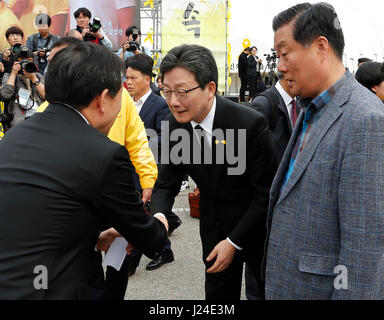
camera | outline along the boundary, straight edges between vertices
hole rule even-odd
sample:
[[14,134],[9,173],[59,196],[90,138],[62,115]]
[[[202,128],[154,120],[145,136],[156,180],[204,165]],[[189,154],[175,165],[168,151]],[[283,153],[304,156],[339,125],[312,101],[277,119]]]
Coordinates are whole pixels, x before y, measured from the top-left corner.
[[11,48],[11,52],[14,56],[15,55],[21,51],[21,49],[22,45],[20,44],[16,44]]
[[42,48],[40,48],[39,51],[44,51],[44,56],[40,56],[39,54],[39,63],[42,64],[47,62],[48,53],[49,53],[51,49],[46,47]]
[[[102,25],[101,26],[101,22],[100,18],[96,17],[94,17],[93,22],[90,26],[90,30],[89,31],[93,33],[97,33],[100,29]],[[87,33],[84,38],[85,41],[92,41],[96,39],[92,34],[88,33]]]
[[95,18],[94,16],[93,23],[90,28],[90,32],[95,33],[97,33],[101,27],[101,22],[100,18],[96,17]]
[[21,67],[22,69],[20,73],[22,73],[22,70],[24,70],[29,73],[33,73],[38,72],[38,68],[37,68],[36,64],[28,60],[22,60],[21,62],[20,60]]
[[265,57],[266,55],[266,59],[268,63],[272,62],[276,62],[277,58],[277,52],[273,49],[271,49],[272,53],[273,54],[264,54]]
[[135,28],[135,29],[132,30],[133,34],[132,35],[133,41],[130,41],[129,44],[129,48],[127,50],[131,52],[135,52],[136,50],[140,50],[140,45],[137,41],[138,36],[139,34],[139,30]]

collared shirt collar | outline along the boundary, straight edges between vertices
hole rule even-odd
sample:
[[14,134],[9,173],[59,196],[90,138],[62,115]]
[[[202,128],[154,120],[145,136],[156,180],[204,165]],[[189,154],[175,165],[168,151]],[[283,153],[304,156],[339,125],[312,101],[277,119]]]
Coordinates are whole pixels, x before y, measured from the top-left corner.
[[303,108],[307,109],[312,105],[314,106],[315,110],[316,113],[320,111],[332,100],[336,93],[341,87],[347,79],[350,74],[350,72],[347,68],[346,71],[344,75],[335,83],[328,89],[322,92],[320,95],[313,99],[309,98],[304,99],[300,99],[300,107]]
[[280,83],[280,81],[278,81],[275,86],[276,90],[279,92],[283,99],[286,106],[287,106],[291,103],[293,99],[283,88]]
[[199,125],[207,132],[211,135],[212,135],[214,119],[215,115],[216,105],[216,97],[214,97],[214,99],[212,107],[210,111],[204,120],[200,123],[194,122],[196,121],[191,121],[191,124],[193,129],[198,125]]
[[148,98],[152,92],[150,88],[142,97],[137,100],[138,101],[134,103],[137,103],[143,105]]
[[57,102],[64,105],[65,106],[70,108],[79,114],[84,120],[89,126],[90,124],[89,122],[81,112],[69,105],[61,102]]

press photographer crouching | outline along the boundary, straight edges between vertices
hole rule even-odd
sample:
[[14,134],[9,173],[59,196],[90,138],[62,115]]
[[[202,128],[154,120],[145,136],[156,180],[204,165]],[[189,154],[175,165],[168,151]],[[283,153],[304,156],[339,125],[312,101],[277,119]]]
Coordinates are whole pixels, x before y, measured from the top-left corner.
[[7,112],[11,117],[9,123],[9,127],[13,127],[15,125],[32,116],[37,108],[45,99],[45,95],[44,78],[38,71],[37,65],[33,62],[34,58],[33,52],[26,46],[21,46],[20,50],[15,55],[15,60],[11,72],[4,74],[0,90],[0,95],[7,103]]
[[126,33],[127,39],[119,50],[117,54],[125,61],[136,54],[140,54],[143,53],[149,55],[150,55],[150,51],[146,48],[140,44],[141,40],[141,32],[139,28],[135,26],[131,26],[126,29]]
[[94,18],[92,24],[90,22],[92,15],[89,9],[83,7],[78,9],[74,12],[74,16],[76,20],[77,24],[76,30],[82,34],[84,41],[90,41],[94,43],[100,44],[112,50],[112,43],[105,33],[101,27],[102,27],[100,19],[96,17]]

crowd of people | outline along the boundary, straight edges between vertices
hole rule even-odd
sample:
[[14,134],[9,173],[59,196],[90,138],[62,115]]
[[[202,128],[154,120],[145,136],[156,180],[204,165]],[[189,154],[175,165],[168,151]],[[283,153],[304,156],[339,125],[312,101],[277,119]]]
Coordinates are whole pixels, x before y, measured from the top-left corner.
[[[335,28],[338,17],[333,7],[325,3],[301,3],[282,11],[273,19],[274,45],[277,53],[279,80],[272,88],[261,87],[262,62],[255,47],[246,48],[239,58],[240,102],[246,102],[245,92],[249,91],[251,103],[243,104],[228,100],[218,93],[218,69],[211,50],[198,45],[179,45],[163,56],[156,85],[153,80],[153,60],[140,42],[140,29],[133,25],[126,29],[126,41],[117,53],[112,51],[112,44],[103,29],[89,22],[93,14],[85,7],[73,12],[78,25],[63,37],[50,34],[51,16],[41,13],[34,18],[39,31],[25,40],[23,31],[16,26],[9,27],[4,35],[10,47],[1,54],[0,175],[0,235],[8,244],[0,247],[0,299],[124,299],[129,277],[133,275],[143,254],[151,258],[145,269],[151,271],[175,260],[169,237],[183,222],[171,209],[184,181],[190,176],[199,188],[200,233],[205,271],[205,295],[207,300],[240,300],[244,264],[247,299],[252,300],[275,299],[384,299],[384,130],[384,64],[362,59],[355,76],[343,66],[342,57],[345,44],[342,28]],[[102,267],[102,252],[108,252],[113,242],[125,240],[121,268]],[[46,268],[46,275],[34,272]]]

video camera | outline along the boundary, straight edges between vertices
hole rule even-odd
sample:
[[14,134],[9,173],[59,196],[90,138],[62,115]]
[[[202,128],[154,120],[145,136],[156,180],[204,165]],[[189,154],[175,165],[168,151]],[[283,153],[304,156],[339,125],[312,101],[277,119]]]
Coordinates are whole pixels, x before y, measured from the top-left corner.
[[268,63],[272,62],[276,62],[277,58],[277,54],[276,50],[272,49],[271,48],[272,54],[264,54],[265,57],[266,55],[266,59]]
[[133,33],[132,35],[133,41],[130,41],[129,44],[129,48],[126,50],[130,52],[135,52],[137,50],[142,50],[140,49],[140,45],[137,41],[137,39],[139,35],[139,30],[137,29],[133,29]]
[[[94,17],[93,22],[90,26],[90,32],[95,33],[97,33],[100,29],[102,25],[101,26],[101,22],[100,18],[96,17]],[[87,41],[91,41],[97,39],[94,36],[89,33],[87,33],[84,38]]]

